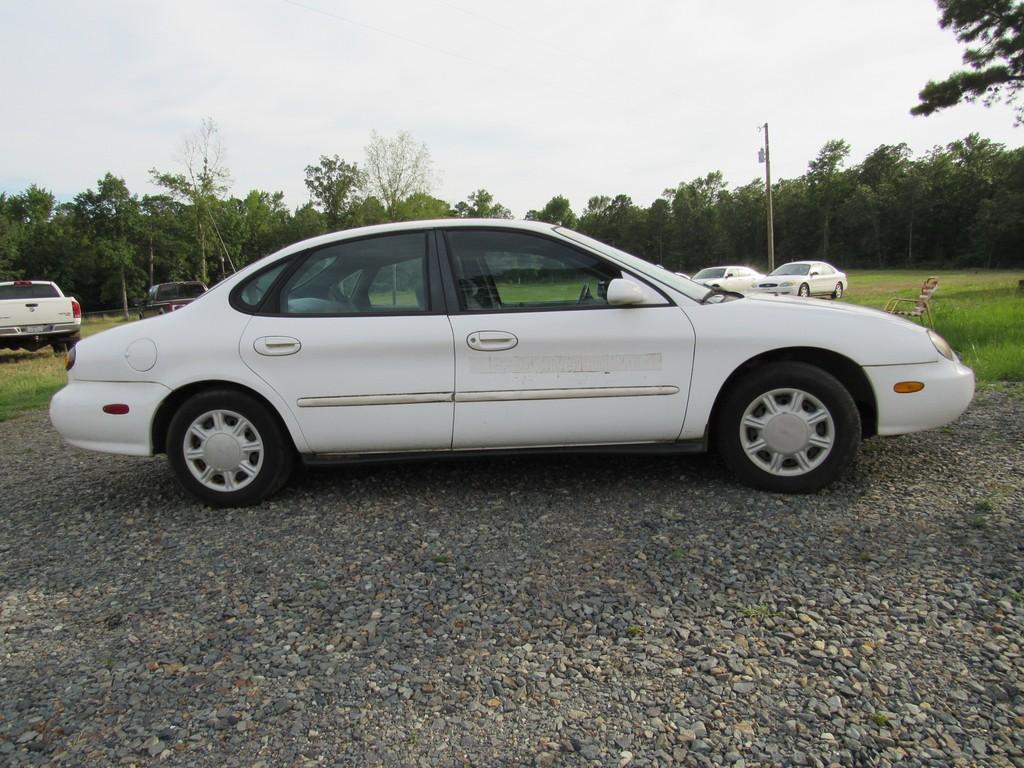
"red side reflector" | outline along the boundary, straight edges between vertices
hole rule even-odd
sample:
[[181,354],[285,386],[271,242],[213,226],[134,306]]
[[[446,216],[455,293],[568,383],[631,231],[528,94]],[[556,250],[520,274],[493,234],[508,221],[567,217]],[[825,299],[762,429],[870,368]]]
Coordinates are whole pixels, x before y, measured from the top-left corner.
[[102,407],[103,412],[114,415],[123,415],[129,413],[129,406],[126,404],[107,404]]

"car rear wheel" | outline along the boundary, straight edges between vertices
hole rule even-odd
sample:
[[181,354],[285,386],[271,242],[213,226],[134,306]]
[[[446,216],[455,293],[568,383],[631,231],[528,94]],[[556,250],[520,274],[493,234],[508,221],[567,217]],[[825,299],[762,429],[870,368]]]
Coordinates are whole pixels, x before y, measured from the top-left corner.
[[798,292],[799,297],[809,297],[810,293],[810,289],[808,284],[804,283],[799,286]]
[[832,294],[832,299],[841,299],[844,294],[844,288],[842,282],[838,282]]
[[179,481],[188,492],[205,502],[218,507],[244,506],[258,503],[280,489],[290,476],[294,457],[290,439],[266,406],[250,395],[230,390],[209,390],[190,397],[176,412],[169,425],[167,447],[169,461]]
[[806,493],[818,490],[834,481],[852,462],[862,436],[858,410],[849,393],[837,379],[815,366],[797,362],[779,362],[761,367],[746,376],[727,394],[716,423],[717,445],[722,458],[739,480],[753,487],[776,492]]

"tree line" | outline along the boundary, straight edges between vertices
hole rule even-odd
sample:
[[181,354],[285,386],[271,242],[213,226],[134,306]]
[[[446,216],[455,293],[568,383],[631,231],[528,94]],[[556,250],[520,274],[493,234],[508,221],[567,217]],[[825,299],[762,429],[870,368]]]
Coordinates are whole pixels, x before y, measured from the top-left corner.
[[[284,245],[323,233],[377,223],[438,218],[512,218],[513,214],[482,187],[453,205],[432,195],[435,177],[429,150],[405,132],[391,138],[372,134],[362,164],[326,154],[304,169],[309,201],[290,210],[281,192],[252,190],[242,198],[233,195],[216,124],[208,119],[184,142],[179,170],[151,170],[159,194],[134,195],[121,178],[109,173],[68,202],[58,202],[48,190],[34,184],[18,194],[0,194],[0,279],[50,279],[81,300],[87,311],[127,306],[154,283],[193,278],[211,283]],[[776,262],[818,257],[842,268],[1014,268],[1024,266],[1024,148],[1011,149],[974,134],[914,158],[906,144],[882,144],[857,165],[847,166],[851,147],[842,139],[827,141],[800,177],[773,182]],[[766,201],[763,180],[730,189],[719,171],[668,188],[649,206],[636,205],[627,194],[592,196],[579,213],[559,194],[523,217],[568,226],[676,271],[690,272],[716,263],[767,267]]]

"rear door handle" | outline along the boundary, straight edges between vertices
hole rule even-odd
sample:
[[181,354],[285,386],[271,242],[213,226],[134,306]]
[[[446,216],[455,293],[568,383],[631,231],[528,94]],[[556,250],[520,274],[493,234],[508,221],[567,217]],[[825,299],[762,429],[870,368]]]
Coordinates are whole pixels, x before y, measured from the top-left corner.
[[285,336],[268,336],[258,338],[253,342],[254,348],[257,353],[266,356],[284,356],[293,354],[297,352],[301,349],[301,342],[297,339]]
[[480,351],[500,351],[514,348],[518,343],[518,338],[512,332],[498,331],[477,331],[470,333],[467,337],[467,345],[471,348]]

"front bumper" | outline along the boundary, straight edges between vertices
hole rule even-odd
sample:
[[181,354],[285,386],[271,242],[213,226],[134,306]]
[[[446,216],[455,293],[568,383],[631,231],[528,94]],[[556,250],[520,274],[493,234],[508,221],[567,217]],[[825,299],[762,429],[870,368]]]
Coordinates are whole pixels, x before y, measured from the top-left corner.
[[[157,408],[171,391],[160,384],[148,383],[103,382],[72,380],[69,384],[55,394],[50,403],[50,420],[56,429],[69,444],[85,449],[110,453],[143,456],[153,455],[152,424]],[[107,414],[102,409],[105,404],[128,404],[128,413],[121,415]]]
[[759,287],[755,286],[744,292],[759,293],[770,295],[798,295],[799,286],[790,286],[784,287],[780,286],[776,287]]
[[[962,363],[942,358],[935,363],[877,366],[865,366],[864,370],[874,391],[878,410],[878,435],[893,435],[909,433],[942,426],[952,422],[964,412],[972,400],[975,388],[974,372]],[[904,394],[894,392],[894,384],[906,381],[920,381],[926,386],[919,392]]]

